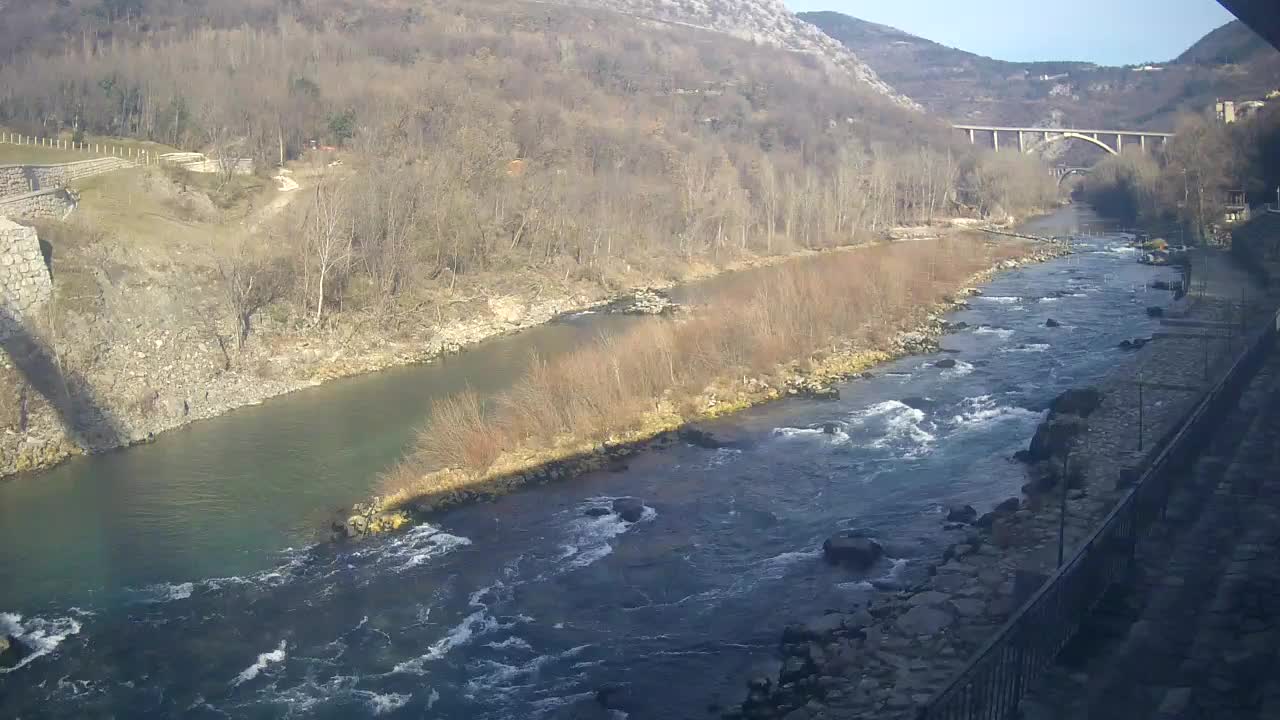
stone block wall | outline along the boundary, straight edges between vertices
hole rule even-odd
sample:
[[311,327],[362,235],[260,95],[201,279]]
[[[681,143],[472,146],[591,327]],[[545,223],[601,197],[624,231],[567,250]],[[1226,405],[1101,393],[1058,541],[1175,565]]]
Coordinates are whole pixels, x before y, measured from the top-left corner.
[[76,199],[73,193],[64,188],[55,188],[7,197],[0,197],[0,218],[48,219],[63,220],[76,206]]
[[0,199],[25,194],[35,191],[52,189],[64,186],[71,181],[129,167],[136,166],[135,162],[122,158],[110,157],[53,165],[0,165]]
[[52,295],[52,282],[34,229],[19,225],[0,216],[0,340],[8,338],[25,320],[30,318],[48,302]]

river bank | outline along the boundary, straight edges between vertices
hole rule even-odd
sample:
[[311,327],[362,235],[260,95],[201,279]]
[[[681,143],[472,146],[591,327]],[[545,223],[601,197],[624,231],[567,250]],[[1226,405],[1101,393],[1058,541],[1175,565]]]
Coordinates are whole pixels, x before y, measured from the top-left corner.
[[[671,372],[670,387],[659,390],[646,389],[635,414],[596,418],[584,426],[597,437],[588,438],[557,425],[552,431],[534,427],[554,439],[546,444],[492,440],[498,429],[516,420],[484,419],[475,399],[466,399],[465,408],[445,404],[446,415],[423,430],[424,442],[440,443],[433,435],[446,435],[457,449],[449,456],[465,462],[469,450],[479,445],[502,447],[476,467],[449,466],[423,474],[413,455],[388,476],[383,495],[353,507],[353,513],[334,524],[339,532],[351,538],[401,528],[415,518],[421,521],[442,508],[511,491],[522,486],[566,478],[624,463],[625,459],[651,446],[680,438],[715,448],[716,439],[690,426],[782,398],[799,396],[821,399],[839,397],[834,385],[899,357],[937,351],[939,338],[948,328],[940,315],[968,305],[963,299],[980,293],[971,286],[988,281],[995,273],[1060,257],[1070,251],[1063,243],[999,245],[995,262],[938,293],[930,279],[929,296],[908,301],[899,314],[856,319],[861,338],[838,336],[833,345],[822,342],[812,348],[796,347],[793,341],[781,341],[781,363],[766,362],[766,367],[727,367],[695,380],[691,396],[675,382],[677,360],[669,352],[654,361],[661,373]],[[578,378],[586,367],[617,366],[623,352],[627,358],[657,346],[680,345],[657,328],[626,350],[609,346],[577,363],[569,373]],[[537,387],[515,392],[540,397],[540,407],[567,393],[563,382],[548,379],[546,367],[537,366]],[[752,293],[783,294],[771,284],[792,282],[792,278],[754,278]],[[714,316],[749,303],[752,296],[732,297],[724,306],[700,309],[703,316]],[[690,335],[713,345],[714,326],[692,326]],[[621,393],[621,378],[604,380],[610,387],[603,391],[585,386],[576,393]],[[770,329],[747,345],[753,347],[777,339]],[[622,375],[647,374],[644,363],[615,372]],[[935,262],[926,255],[908,260],[912,273],[922,263]],[[729,333],[745,335],[753,330],[739,322]],[[826,302],[834,302],[829,288],[817,293]],[[872,256],[863,272],[877,275]],[[943,359],[939,367],[956,367],[956,360]],[[523,400],[498,398],[498,406]],[[856,297],[840,297],[840,302],[858,303]],[[831,321],[808,320],[805,327]],[[622,348],[630,347],[626,337],[618,341]],[[736,377],[725,377],[725,371],[738,371]],[[914,278],[899,278],[900,282],[911,284]],[[626,402],[614,396],[608,404]]]
[[[394,464],[433,402],[470,385],[477,394],[494,397],[513,385],[534,353],[551,361],[603,334],[617,334],[644,320],[602,313],[568,318],[435,362],[342,381],[219,418],[126,452],[74,459],[33,482],[0,483],[0,604],[23,643],[41,639],[41,656],[0,679],[0,716],[78,718],[87,714],[277,716],[291,712],[322,718],[368,718],[384,713],[451,718],[575,718],[602,714],[597,695],[632,717],[697,716],[741,702],[745,678],[777,675],[778,642],[789,620],[863,606],[869,598],[914,586],[949,544],[938,505],[961,502],[984,510],[1017,493],[1026,473],[1009,457],[1026,446],[1051,399],[1071,387],[1099,382],[1128,354],[1117,344],[1158,331],[1141,291],[1151,280],[1173,281],[1172,270],[1138,265],[1121,238],[1098,233],[1088,210],[1071,207],[1030,233],[1077,236],[1071,257],[1001,273],[956,313],[937,353],[892,361],[866,378],[841,384],[836,400],[793,398],[699,424],[725,447],[708,449],[684,440],[632,456],[620,467],[438,512],[428,524],[359,542],[327,543],[314,535],[334,508],[372,492],[377,472]],[[885,555],[867,570],[829,565],[822,558],[822,541],[840,530],[860,530],[878,539]],[[643,505],[635,523],[622,497]],[[58,542],[49,542],[48,518],[57,518]],[[696,306],[698,299],[679,291],[673,298]]]
[[[0,478],[47,469],[82,452],[99,453],[149,442],[164,433],[324,383],[404,366],[427,363],[488,341],[538,327],[563,316],[611,305],[646,287],[661,290],[733,273],[861,247],[857,245],[822,251],[804,251],[772,256],[750,256],[723,263],[693,262],[682,264],[679,278],[652,278],[642,284],[613,292],[595,283],[535,283],[529,288],[480,293],[455,293],[440,297],[440,318],[423,325],[390,334],[368,321],[318,330],[277,326],[270,317],[259,318],[258,335],[234,357],[221,350],[195,330],[174,326],[171,317],[156,325],[129,322],[128,336],[97,358],[108,366],[92,375],[63,378],[78,426],[74,440],[65,432],[63,416],[51,403],[31,391],[15,398],[0,397],[0,427],[13,415],[13,426],[0,433]],[[77,357],[89,351],[75,347],[75,329],[56,338],[57,356]],[[0,353],[0,379],[19,387],[23,377],[7,354]],[[964,232],[969,223],[959,221],[927,230],[936,238]]]
[[[782,668],[775,674],[750,680],[746,702],[724,713],[724,718],[786,718],[792,720],[853,717],[910,718],[939,691],[1055,567],[1058,549],[1059,501],[1065,493],[1065,554],[1069,558],[1128,488],[1127,472],[1155,455],[1170,434],[1246,345],[1245,339],[1202,331],[1198,333],[1158,333],[1122,357],[1108,377],[1093,386],[1070,390],[1055,400],[1031,444],[1027,480],[1021,497],[1010,497],[985,514],[960,503],[946,508],[942,517],[949,540],[940,558],[928,564],[927,578],[900,591],[883,593],[868,604],[814,617],[789,627],[781,637]],[[1236,302],[1241,288],[1250,286],[1249,276],[1221,252],[1201,251],[1193,260],[1196,276],[1203,279],[1202,293],[1148,305],[1177,320],[1257,329],[1274,314],[1260,301],[1243,316]],[[1071,454],[1066,477],[1056,471],[1065,450]],[[1140,410],[1135,379],[1148,383]],[[1068,423],[1073,430],[1069,438],[1057,431]]]

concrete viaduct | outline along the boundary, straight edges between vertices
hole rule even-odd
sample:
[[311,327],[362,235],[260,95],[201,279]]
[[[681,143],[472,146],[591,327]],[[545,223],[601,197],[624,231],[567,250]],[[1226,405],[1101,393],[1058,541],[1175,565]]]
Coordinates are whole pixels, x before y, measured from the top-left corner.
[[[975,144],[979,134],[991,136],[993,149],[999,152],[1001,135],[1016,134],[1019,152],[1031,152],[1052,142],[1074,139],[1082,140],[1097,146],[1112,155],[1119,155],[1127,144],[1131,147],[1136,144],[1143,152],[1147,149],[1148,142],[1163,144],[1174,135],[1169,133],[1142,131],[1076,129],[1064,128],[1006,127],[969,125],[954,125],[955,129],[967,132],[971,144]],[[1107,143],[1114,138],[1114,145]]]

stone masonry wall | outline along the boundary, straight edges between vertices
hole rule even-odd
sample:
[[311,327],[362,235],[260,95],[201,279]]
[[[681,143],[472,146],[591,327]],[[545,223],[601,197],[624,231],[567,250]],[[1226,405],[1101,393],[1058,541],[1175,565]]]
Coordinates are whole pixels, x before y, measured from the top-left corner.
[[8,197],[0,198],[0,218],[4,217],[34,219],[64,219],[76,206],[76,199],[73,193],[64,188],[54,188]]
[[129,167],[134,167],[135,163],[126,159],[111,157],[54,165],[0,165],[0,198],[26,194],[35,191],[52,189],[64,186],[71,181]]
[[52,293],[51,279],[34,229],[19,225],[0,216],[0,340],[7,339],[23,321],[30,317],[50,300]]

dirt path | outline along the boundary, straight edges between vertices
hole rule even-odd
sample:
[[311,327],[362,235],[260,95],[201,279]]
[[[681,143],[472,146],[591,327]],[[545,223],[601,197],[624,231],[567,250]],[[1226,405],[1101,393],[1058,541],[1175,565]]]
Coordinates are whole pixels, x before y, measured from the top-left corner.
[[258,232],[262,225],[279,214],[301,194],[296,191],[301,189],[300,184],[290,176],[290,171],[284,170],[272,178],[276,183],[279,194],[266,205],[255,212],[247,221],[247,228],[250,233]]

